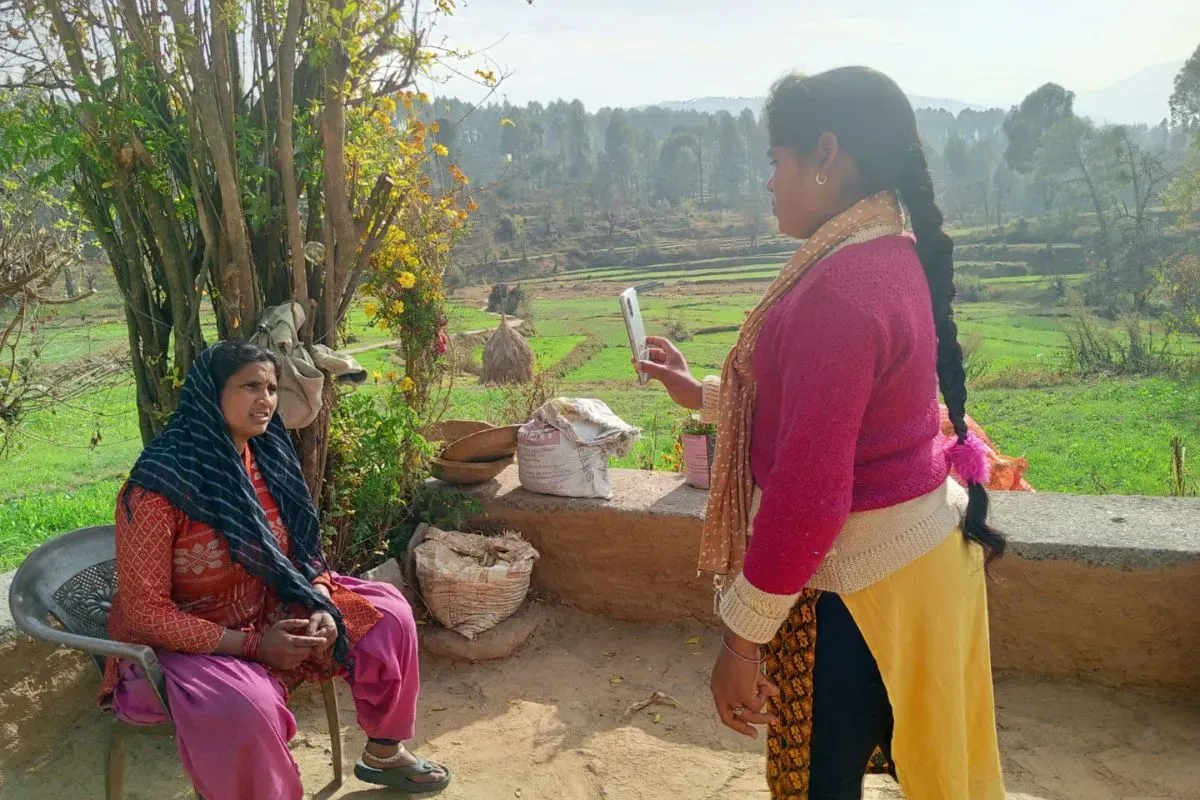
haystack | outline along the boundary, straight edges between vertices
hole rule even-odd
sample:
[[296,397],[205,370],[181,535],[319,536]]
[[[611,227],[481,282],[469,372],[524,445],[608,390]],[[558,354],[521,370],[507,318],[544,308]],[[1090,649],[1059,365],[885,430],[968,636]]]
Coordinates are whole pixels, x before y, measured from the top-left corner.
[[525,383],[532,381],[535,358],[533,351],[523,337],[508,324],[507,318],[502,317],[500,325],[484,347],[482,370],[480,374],[480,382],[485,385],[503,385]]

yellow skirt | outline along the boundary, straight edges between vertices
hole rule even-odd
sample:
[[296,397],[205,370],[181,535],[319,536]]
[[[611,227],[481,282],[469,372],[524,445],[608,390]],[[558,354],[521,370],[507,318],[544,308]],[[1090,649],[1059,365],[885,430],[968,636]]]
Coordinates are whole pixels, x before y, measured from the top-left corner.
[[[908,800],[1004,800],[1005,796],[996,732],[983,555],[980,546],[969,544],[957,531],[931,552],[864,590],[842,597],[878,665],[894,716],[890,766],[875,758],[872,771],[894,770]],[[816,592],[806,592],[777,637],[767,648],[765,669],[782,691],[776,706],[781,730],[768,732],[768,781],[774,798],[807,798],[814,660]]]

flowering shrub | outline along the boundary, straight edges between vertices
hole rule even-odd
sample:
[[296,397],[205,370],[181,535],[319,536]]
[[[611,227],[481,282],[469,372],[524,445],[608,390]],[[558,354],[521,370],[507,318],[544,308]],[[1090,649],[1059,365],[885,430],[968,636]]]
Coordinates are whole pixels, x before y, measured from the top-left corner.
[[[436,423],[445,409],[448,393],[439,396],[450,339],[446,327],[444,278],[453,245],[476,205],[467,192],[468,178],[454,163],[445,168],[452,179],[444,191],[436,191],[426,168],[434,160],[451,156],[447,146],[430,141],[438,132],[437,123],[427,125],[410,113],[405,119],[393,153],[392,173],[405,176],[394,188],[405,197],[381,243],[369,259],[370,268],[362,290],[367,298],[365,308],[375,325],[396,335],[405,364],[400,387],[410,407],[416,411],[425,427]],[[390,126],[389,101],[385,97],[363,125]],[[400,98],[407,111],[428,100],[423,94],[403,93]]]
[[371,322],[396,337],[404,363],[402,370],[374,373],[379,392],[348,391],[336,405],[333,415],[327,471],[325,534],[326,551],[332,564],[344,572],[358,572],[402,551],[418,521],[459,526],[476,511],[458,496],[439,497],[424,488],[433,447],[421,434],[438,421],[448,404],[449,392],[443,381],[449,346],[443,280],[453,244],[476,205],[466,192],[467,178],[453,163],[445,170],[453,179],[446,191],[435,191],[427,169],[434,159],[449,158],[449,149],[430,140],[438,126],[425,124],[414,114],[416,104],[429,102],[424,95],[405,91],[395,98],[381,97],[364,104],[348,115],[352,184],[356,174],[379,174],[377,161],[386,160],[391,184],[355,185],[355,192],[394,192],[393,212],[379,224],[387,226],[369,256],[359,291]]

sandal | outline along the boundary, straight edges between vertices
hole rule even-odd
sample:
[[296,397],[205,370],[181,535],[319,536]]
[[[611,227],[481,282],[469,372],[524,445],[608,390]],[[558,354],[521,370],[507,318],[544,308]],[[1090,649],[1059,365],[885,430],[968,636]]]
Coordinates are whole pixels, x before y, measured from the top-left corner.
[[[448,769],[418,756],[418,763],[409,766],[380,769],[368,766],[361,759],[355,764],[354,771],[357,778],[365,783],[399,789],[410,794],[422,794],[440,792],[450,784],[450,773]],[[444,778],[438,781],[419,782],[413,778],[431,774],[436,770],[442,770],[445,774]]]

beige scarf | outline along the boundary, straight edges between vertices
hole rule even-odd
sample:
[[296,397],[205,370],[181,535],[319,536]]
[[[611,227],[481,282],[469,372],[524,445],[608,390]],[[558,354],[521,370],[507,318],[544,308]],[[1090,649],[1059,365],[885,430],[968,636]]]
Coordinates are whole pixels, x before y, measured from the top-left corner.
[[756,394],[752,370],[752,359],[758,337],[771,308],[794,288],[814,265],[868,229],[881,229],[881,234],[897,234],[903,231],[903,215],[894,193],[886,191],[865,199],[822,225],[794,254],[743,324],[737,343],[725,361],[721,377],[716,448],[698,566],[701,571],[713,573],[720,588],[740,571],[746,548],[754,483],[750,460],[751,427]]

